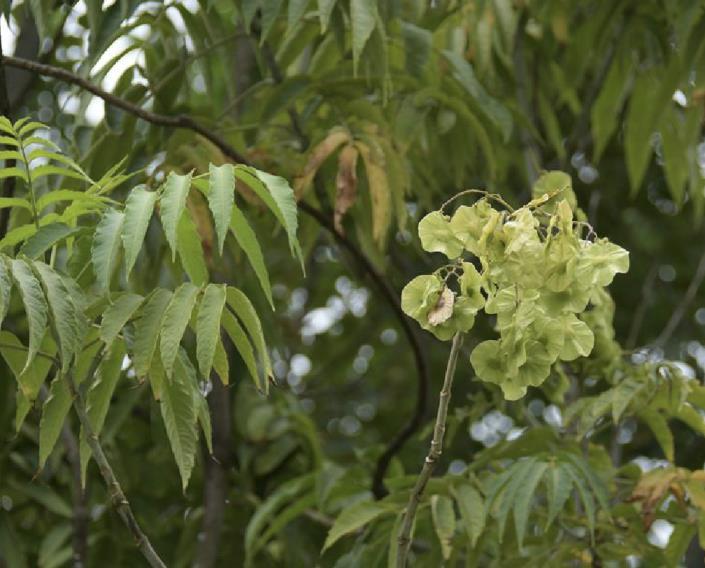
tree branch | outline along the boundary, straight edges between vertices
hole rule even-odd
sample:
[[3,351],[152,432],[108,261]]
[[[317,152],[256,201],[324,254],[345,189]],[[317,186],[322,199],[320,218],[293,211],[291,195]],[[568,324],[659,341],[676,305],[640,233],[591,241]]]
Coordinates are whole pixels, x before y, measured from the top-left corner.
[[[350,252],[360,265],[375,283],[397,317],[413,351],[417,370],[417,399],[414,413],[407,424],[392,440],[378,460],[373,477],[373,492],[378,499],[386,494],[383,482],[384,475],[392,458],[422,423],[426,408],[428,384],[428,368],[420,340],[401,309],[397,294],[356,245],[336,230],[332,222],[322,212],[302,201],[298,205],[299,209],[316,220],[320,225],[329,230],[340,245]],[[236,162],[249,165],[249,161],[218,135],[187,116],[168,116],[148,111],[108,92],[77,75],[64,69],[19,58],[3,56],[0,60],[3,64],[54,78],[80,87],[97,96],[106,102],[153,124],[169,127],[190,129],[216,145],[227,157]]]
[[64,377],[73,399],[73,405],[82,427],[86,435],[87,442],[107,487],[113,506],[135,539],[136,545],[152,568],[167,568],[152,546],[148,538],[142,530],[134,515],[130,505],[121,487],[103,450],[99,440],[93,429],[87,414],[85,403],[82,396],[78,391],[71,375],[66,373]]
[[398,550],[397,559],[397,568],[406,568],[408,556],[411,545],[411,533],[415,518],[417,509],[426,486],[432,475],[436,463],[442,454],[443,442],[446,426],[447,416],[455,370],[463,339],[463,335],[458,333],[454,336],[446,370],[443,385],[440,395],[434,430],[429,452],[425,459],[424,464],[410,495],[408,503],[403,515],[403,521],[397,543]]

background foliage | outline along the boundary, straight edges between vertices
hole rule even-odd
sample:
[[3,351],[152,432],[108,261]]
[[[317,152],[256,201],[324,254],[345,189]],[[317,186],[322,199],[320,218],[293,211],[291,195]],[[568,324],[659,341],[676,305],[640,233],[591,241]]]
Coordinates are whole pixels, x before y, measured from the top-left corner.
[[[250,381],[247,357],[228,347],[228,387],[203,372],[194,335],[182,343],[200,380],[189,383],[210,406],[215,460],[200,437],[189,484],[183,488],[167,418],[134,367],[112,354],[115,388],[104,417],[100,440],[141,524],[168,566],[371,566],[387,564],[409,489],[422,462],[447,353],[447,347],[399,317],[401,287],[443,263],[421,249],[416,223],[461,189],[478,187],[495,192],[514,207],[526,204],[542,169],[569,172],[576,200],[597,232],[630,251],[630,271],[616,279],[600,313],[603,342],[590,357],[554,367],[548,381],[518,401],[506,402],[499,388],[477,380],[467,358],[474,345],[497,336],[490,319],[479,317],[461,355],[443,458],[418,514],[413,552],[416,565],[623,565],[628,561],[654,566],[703,563],[696,535],[705,533],[703,475],[705,327],[703,229],[705,153],[702,131],[705,85],[705,4],[694,0],[546,1],[201,0],[193,2],[4,0],[2,38],[3,58],[2,115],[50,125],[35,132],[49,151],[69,161],[37,155],[37,190],[47,224],[63,221],[66,233],[37,246],[32,202],[3,201],[0,247],[11,263],[50,261],[87,291],[110,287],[126,305],[160,287],[171,292],[183,282],[226,284],[244,291],[261,320],[276,385],[262,396],[267,380]],[[51,453],[41,454],[43,405],[36,401],[16,434],[16,380],[25,362],[4,349],[0,401],[0,564],[63,566],[84,546],[88,565],[138,565],[143,559],[112,507],[96,466],[88,465],[85,497],[76,482],[78,423],[73,414],[54,428],[59,440]],[[154,221],[145,218],[121,237],[127,271],[91,265],[92,244],[125,211],[144,212],[144,201],[192,173],[194,181],[182,216],[155,202]],[[3,125],[3,199],[29,200],[13,139],[21,128]],[[265,174],[257,188],[249,166],[289,180],[299,200],[298,232],[303,268],[293,238],[293,209],[275,211],[266,200],[281,183]],[[3,323],[3,341],[32,346],[32,326],[16,290]],[[234,202],[243,219],[223,215],[230,201],[209,201],[212,171],[239,178]],[[128,308],[115,310],[121,342],[131,351]],[[134,106],[109,104],[85,87],[88,82]],[[391,456],[383,486],[374,475]],[[101,323],[106,303],[89,316]],[[414,432],[399,450],[399,432]]]

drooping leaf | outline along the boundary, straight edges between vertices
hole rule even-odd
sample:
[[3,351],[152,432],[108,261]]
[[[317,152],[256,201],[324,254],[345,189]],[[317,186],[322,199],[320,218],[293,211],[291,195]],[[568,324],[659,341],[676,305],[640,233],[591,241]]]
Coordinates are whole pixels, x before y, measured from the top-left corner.
[[433,524],[441,546],[443,557],[447,561],[452,553],[452,541],[456,527],[456,518],[452,500],[448,497],[441,495],[433,495],[431,498],[431,508]]
[[559,462],[555,462],[550,465],[546,477],[548,505],[548,516],[546,522],[546,528],[550,525],[564,506],[570,495],[572,486],[572,479],[566,468]]
[[325,160],[343,144],[350,141],[350,135],[348,131],[340,128],[335,128],[330,131],[325,138],[314,147],[311,151],[307,162],[301,175],[297,177],[294,183],[294,188],[297,198],[303,198],[317,172]]
[[190,376],[188,368],[181,359],[186,355],[179,355],[173,365],[173,373],[171,379],[163,382],[161,390],[160,406],[162,416],[172,451],[181,477],[183,491],[187,487],[195,461],[198,438],[196,425],[197,421],[197,411],[193,393],[195,377]]
[[82,329],[85,318],[79,311],[66,287],[65,282],[58,273],[42,262],[35,262],[33,265],[43,285],[46,295],[52,324],[58,338],[63,372],[67,371],[73,357],[79,348],[83,333]]
[[197,357],[200,373],[205,378],[209,378],[217,345],[220,338],[221,317],[226,301],[226,286],[222,284],[209,284],[204,291],[200,304],[197,321]]
[[468,484],[461,484],[453,489],[453,494],[458,505],[461,517],[472,546],[475,547],[478,540],[484,529],[486,521],[486,509],[481,495],[475,488]]
[[72,397],[64,378],[61,374],[57,374],[52,381],[49,391],[49,394],[42,407],[42,414],[39,426],[39,459],[38,466],[40,470],[43,468],[59,437],[67,415],[70,409],[72,402]]
[[[257,351],[259,359],[266,377],[272,377],[273,375],[271,364],[260,320],[255,310],[250,301],[244,293],[236,288],[229,286],[227,289],[227,303],[230,308],[242,322],[254,345]],[[266,392],[268,384],[266,380],[262,387]]]
[[126,276],[129,277],[143,244],[144,240],[153,212],[158,193],[149,191],[142,187],[136,187],[129,193],[125,205],[125,217],[121,234],[123,246],[125,253]]
[[235,166],[235,176],[249,186],[267,206],[275,216],[286,232],[292,254],[299,259],[303,270],[303,256],[297,236],[298,223],[297,208],[293,191],[285,179],[247,166]]
[[106,290],[109,288],[112,275],[118,263],[118,257],[120,249],[120,237],[124,221],[124,214],[114,209],[106,209],[96,229],[93,243],[91,251],[91,258],[98,283],[101,289]]
[[544,461],[533,465],[532,469],[527,476],[521,490],[518,493],[514,504],[513,511],[518,544],[520,548],[522,548],[530,511],[530,505],[536,489],[547,468],[547,464]]
[[31,259],[38,259],[48,250],[56,244],[61,241],[84,231],[85,229],[78,227],[71,227],[63,223],[58,222],[48,224],[40,228],[36,233],[26,240],[20,249],[20,253]]
[[186,202],[191,184],[191,174],[183,175],[179,175],[173,172],[170,172],[164,184],[160,198],[161,219],[165,235],[172,252],[172,260],[175,260],[177,252],[177,231],[178,225],[186,206]]
[[48,314],[48,309],[43,290],[38,280],[34,275],[28,263],[24,260],[12,259],[11,264],[13,278],[18,287],[27,318],[29,330],[29,343],[26,361],[24,366],[25,370],[31,365],[47,330]]
[[[91,385],[86,397],[86,412],[94,435],[98,436],[101,432],[107,415],[113,394],[121,374],[121,369],[125,353],[124,342],[113,343],[108,356],[102,360],[98,368],[94,381]],[[91,456],[91,451],[87,439],[87,435],[83,427],[81,427],[80,438],[80,463],[82,484],[85,485],[87,467]]]
[[13,285],[11,274],[11,269],[8,258],[3,255],[0,255],[0,325],[2,325],[9,309]]
[[184,211],[178,224],[177,233],[177,248],[181,263],[190,280],[197,285],[204,285],[208,280],[208,269],[206,265],[202,243],[201,239],[194,223],[188,211]]
[[163,316],[160,338],[160,354],[166,375],[169,379],[172,375],[181,340],[188,324],[199,292],[199,288],[189,283],[184,283],[176,289]]
[[350,13],[352,40],[353,62],[354,73],[357,74],[359,60],[363,50],[375,28],[377,20],[377,4],[372,0],[351,0],[350,7]]
[[356,146],[362,156],[372,203],[372,217],[373,237],[380,247],[384,246],[391,221],[392,210],[391,205],[391,194],[385,167],[384,158],[381,152],[375,152],[365,144],[358,142]]
[[133,362],[137,377],[144,378],[149,372],[154,352],[157,345],[164,315],[172,297],[172,292],[158,287],[149,297],[145,303],[142,312],[142,316],[136,321],[133,345]]
[[228,310],[224,310],[222,314],[222,325],[231,341],[242,358],[255,385],[264,392],[267,388],[267,381],[266,376],[261,380],[257,369],[257,365],[252,345],[245,331],[241,326],[235,316]]
[[263,291],[272,308],[274,307],[269,276],[265,263],[265,259],[255,233],[250,226],[242,211],[234,203],[232,211],[230,223],[230,229],[234,236],[238,244],[246,254],[254,270]]
[[126,293],[122,295],[109,306],[102,315],[100,336],[103,342],[110,347],[124,327],[141,305],[144,299],[143,297],[137,294]]
[[231,225],[231,214],[234,204],[235,178],[233,166],[228,163],[218,167],[211,164],[209,168],[210,175],[209,182],[208,203],[213,216],[216,231],[218,238],[218,250],[221,256],[223,252],[223,248],[228,229]]
[[346,213],[355,202],[357,195],[357,161],[359,153],[357,149],[354,145],[348,145],[340,152],[338,163],[338,171],[336,177],[336,193],[334,213],[334,225],[337,231],[343,233],[342,220]]
[[329,548],[341,538],[380,517],[392,513],[396,510],[388,504],[378,502],[362,501],[344,510],[336,519],[328,534],[322,550],[323,552]]

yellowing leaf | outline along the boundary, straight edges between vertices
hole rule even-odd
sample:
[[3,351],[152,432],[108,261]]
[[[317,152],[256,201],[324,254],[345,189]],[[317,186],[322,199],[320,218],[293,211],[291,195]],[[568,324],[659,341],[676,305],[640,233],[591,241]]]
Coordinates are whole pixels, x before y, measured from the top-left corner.
[[373,237],[381,249],[384,246],[391,221],[392,212],[391,201],[391,195],[385,170],[384,157],[381,152],[375,151],[361,141],[355,143],[363,159],[372,203],[372,217]]
[[359,152],[354,145],[347,145],[341,152],[339,156],[338,166],[338,170],[336,178],[336,194],[334,216],[334,224],[337,231],[343,233],[342,218],[348,210],[354,203],[357,195],[357,178],[356,169]]
[[306,165],[301,175],[296,178],[294,182],[294,188],[297,199],[301,199],[310,185],[316,173],[326,159],[340,146],[345,143],[350,141],[350,134],[345,130],[337,128],[332,130],[324,139],[313,148],[310,154]]

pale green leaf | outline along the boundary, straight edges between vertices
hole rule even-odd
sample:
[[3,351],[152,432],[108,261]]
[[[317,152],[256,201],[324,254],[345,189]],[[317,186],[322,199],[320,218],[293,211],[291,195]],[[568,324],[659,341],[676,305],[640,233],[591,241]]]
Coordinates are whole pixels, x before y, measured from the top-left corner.
[[527,524],[530,511],[530,505],[536,489],[547,468],[547,464],[542,462],[534,464],[524,481],[521,489],[516,496],[513,511],[518,544],[522,549]]
[[205,378],[209,378],[218,342],[220,338],[220,325],[221,317],[226,301],[226,286],[222,284],[209,284],[204,291],[200,304],[198,313],[196,334],[197,338],[197,357],[200,373]]
[[256,349],[265,377],[264,384],[260,386],[266,392],[268,388],[268,378],[273,376],[272,368],[260,320],[255,310],[250,301],[244,293],[236,288],[229,286],[227,289],[227,304],[242,322]]
[[52,323],[58,339],[62,365],[62,371],[66,372],[80,346],[83,334],[83,329],[84,316],[78,310],[61,276],[44,263],[35,261],[34,267],[43,285],[45,291]]
[[359,60],[364,48],[376,26],[377,16],[377,6],[375,0],[351,0],[350,7],[350,15],[352,39],[353,63],[354,74],[357,74]]
[[157,198],[157,193],[148,191],[143,187],[137,187],[130,192],[125,203],[125,218],[122,229],[122,242],[125,253],[126,275],[128,278],[141,250]]
[[198,438],[196,425],[197,419],[197,410],[193,393],[196,384],[190,384],[191,380],[195,382],[195,377],[190,376],[188,368],[181,359],[185,355],[180,355],[176,359],[171,380],[164,381],[161,389],[160,408],[169,441],[182,481],[182,487],[185,492],[195,461],[195,456],[198,446]]
[[235,176],[248,185],[273,213],[286,232],[292,254],[298,258],[303,270],[303,255],[296,235],[298,227],[297,207],[293,191],[285,179],[247,166],[235,166]]
[[[94,380],[86,396],[86,413],[94,435],[99,436],[105,421],[113,394],[120,377],[122,365],[125,354],[124,342],[113,343],[108,356],[101,361]],[[91,456],[91,452],[87,439],[85,430],[81,426],[80,439],[80,460],[82,485],[85,485],[87,467]]]
[[376,502],[365,501],[359,502],[343,510],[336,519],[328,534],[322,550],[323,552],[329,548],[341,538],[362,527],[380,517],[394,512],[394,508],[387,504]]
[[272,308],[274,307],[269,276],[265,263],[265,259],[255,233],[250,226],[241,210],[234,204],[232,211],[230,223],[230,229],[234,236],[238,244],[246,254],[254,270],[263,291]]
[[202,243],[195,225],[188,211],[184,211],[178,224],[177,233],[177,248],[180,260],[183,267],[191,282],[197,285],[204,285],[209,279]]
[[133,362],[137,377],[142,378],[148,375],[151,366],[153,355],[157,345],[164,314],[172,298],[172,292],[158,287],[148,298],[142,311],[142,316],[136,321],[133,345]]
[[124,214],[114,209],[106,209],[96,229],[91,251],[91,257],[98,284],[103,291],[109,289],[111,279],[118,262],[121,241],[120,237],[124,221]]
[[453,494],[458,505],[463,524],[471,543],[474,548],[478,540],[484,529],[486,521],[486,515],[485,506],[481,495],[474,487],[468,484],[461,484],[453,489]]
[[223,248],[228,229],[231,223],[231,214],[234,204],[235,180],[234,169],[231,164],[225,164],[218,167],[210,163],[209,170],[210,174],[209,181],[208,204],[213,216],[218,242],[218,251],[221,256],[223,252]]
[[455,533],[456,523],[455,511],[453,505],[453,501],[448,497],[441,495],[433,495],[431,498],[431,509],[433,525],[440,543],[444,560],[448,560],[452,552],[452,540]]
[[59,437],[65,420],[72,403],[72,397],[67,385],[62,375],[57,374],[52,381],[49,391],[49,395],[43,404],[42,413],[39,426],[39,459],[38,466],[40,470],[43,468]]
[[199,288],[189,283],[184,283],[176,289],[164,314],[160,335],[160,353],[166,375],[169,379],[172,375],[181,340],[187,327],[199,292]]
[[335,6],[337,0],[317,0],[319,18],[321,26],[321,33],[325,34],[327,30],[331,15]]
[[36,233],[26,240],[20,249],[20,253],[32,259],[39,258],[49,249],[61,241],[86,230],[80,227],[71,227],[63,223],[55,222],[43,226]]
[[28,368],[32,363],[47,330],[48,316],[48,308],[42,288],[27,262],[22,260],[14,259],[11,262],[13,278],[18,287],[27,318],[29,330],[29,343],[26,361],[24,369]]
[[105,311],[102,316],[100,333],[101,339],[106,345],[109,348],[115,340],[122,329],[133,316],[144,300],[142,296],[136,294],[126,293],[117,298]]
[[455,235],[451,227],[449,218],[439,211],[433,211],[422,218],[418,225],[418,232],[423,249],[429,252],[439,252],[444,254],[450,259],[456,258],[462,254],[463,250],[463,243]]
[[177,228],[184,212],[191,183],[192,174],[180,175],[170,172],[164,184],[160,198],[161,219],[165,235],[172,252],[172,260],[175,260],[177,251]]
[[266,382],[266,378],[260,379],[258,372],[253,348],[249,338],[235,317],[228,309],[222,312],[222,325],[231,341],[236,348],[243,360],[254,383],[260,390],[265,391],[267,387]]

